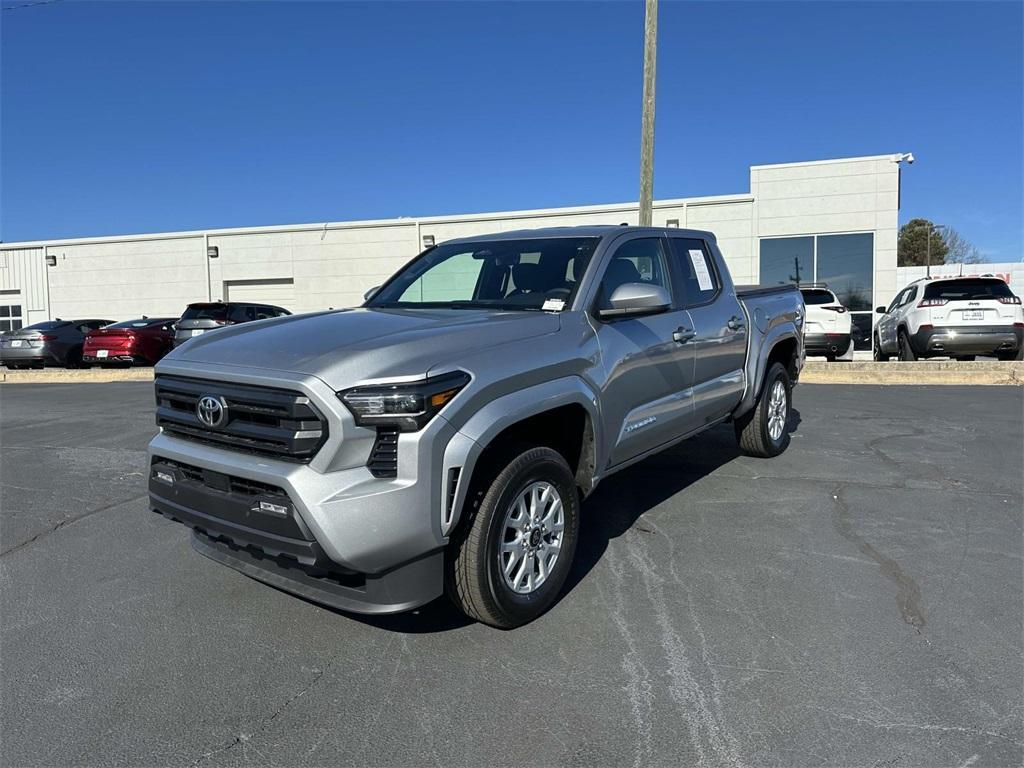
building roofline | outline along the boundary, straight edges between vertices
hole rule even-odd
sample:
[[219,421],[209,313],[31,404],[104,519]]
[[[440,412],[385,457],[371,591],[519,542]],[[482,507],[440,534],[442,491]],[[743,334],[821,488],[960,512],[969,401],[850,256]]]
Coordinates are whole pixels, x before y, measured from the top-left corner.
[[[619,203],[467,214],[328,222],[191,230],[180,231],[41,240],[0,243],[0,251],[62,246],[178,239],[287,232],[322,231],[401,226],[425,226],[454,223],[580,215],[590,213],[632,213],[638,209],[638,202]],[[754,197],[748,193],[740,194],[667,199],[654,201],[653,208],[660,209],[717,204],[752,202]]]
[[899,156],[899,152],[887,154],[870,156],[861,156],[812,161],[805,161],[755,165],[750,166],[750,170],[754,170],[795,167],[837,164],[875,160],[890,160],[895,162],[895,158]]

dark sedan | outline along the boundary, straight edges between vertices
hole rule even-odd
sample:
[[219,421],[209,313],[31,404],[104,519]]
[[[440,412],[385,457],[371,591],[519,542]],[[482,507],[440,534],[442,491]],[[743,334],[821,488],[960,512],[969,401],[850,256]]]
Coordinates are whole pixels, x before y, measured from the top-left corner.
[[82,358],[84,341],[87,333],[112,323],[113,321],[100,319],[58,320],[41,322],[18,330],[6,332],[0,336],[0,362],[9,368],[42,367],[46,365],[60,365],[68,367],[77,367],[83,364]]

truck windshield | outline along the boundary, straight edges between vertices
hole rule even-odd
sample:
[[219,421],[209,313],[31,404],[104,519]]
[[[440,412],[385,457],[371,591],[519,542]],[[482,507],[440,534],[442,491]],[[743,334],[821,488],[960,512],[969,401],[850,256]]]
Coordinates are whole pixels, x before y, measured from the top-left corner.
[[393,277],[365,306],[376,308],[417,308],[523,310],[559,310],[569,307],[598,241],[595,237],[581,238],[541,238],[472,243],[443,244],[426,252]]

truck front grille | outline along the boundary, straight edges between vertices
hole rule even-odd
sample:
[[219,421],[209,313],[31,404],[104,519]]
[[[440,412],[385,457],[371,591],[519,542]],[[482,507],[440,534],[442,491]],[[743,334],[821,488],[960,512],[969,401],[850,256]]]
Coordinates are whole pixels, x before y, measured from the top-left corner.
[[[174,436],[214,445],[218,447],[304,463],[310,461],[327,439],[328,429],[326,420],[304,394],[289,390],[163,375],[156,377],[156,424]],[[215,426],[209,426],[200,420],[197,405],[205,395],[215,398],[223,407],[223,419]]]

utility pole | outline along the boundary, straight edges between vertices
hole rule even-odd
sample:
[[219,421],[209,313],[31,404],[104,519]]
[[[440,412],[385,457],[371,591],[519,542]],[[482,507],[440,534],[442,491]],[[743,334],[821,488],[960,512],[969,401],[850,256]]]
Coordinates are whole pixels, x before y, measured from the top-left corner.
[[643,93],[640,179],[639,226],[651,226],[652,222],[655,103],[656,64],[657,42],[657,0],[646,0],[644,40]]
[[933,229],[933,224],[929,219],[928,225],[926,247],[926,277],[930,279],[930,273],[931,259],[930,254],[931,248],[930,248]]

